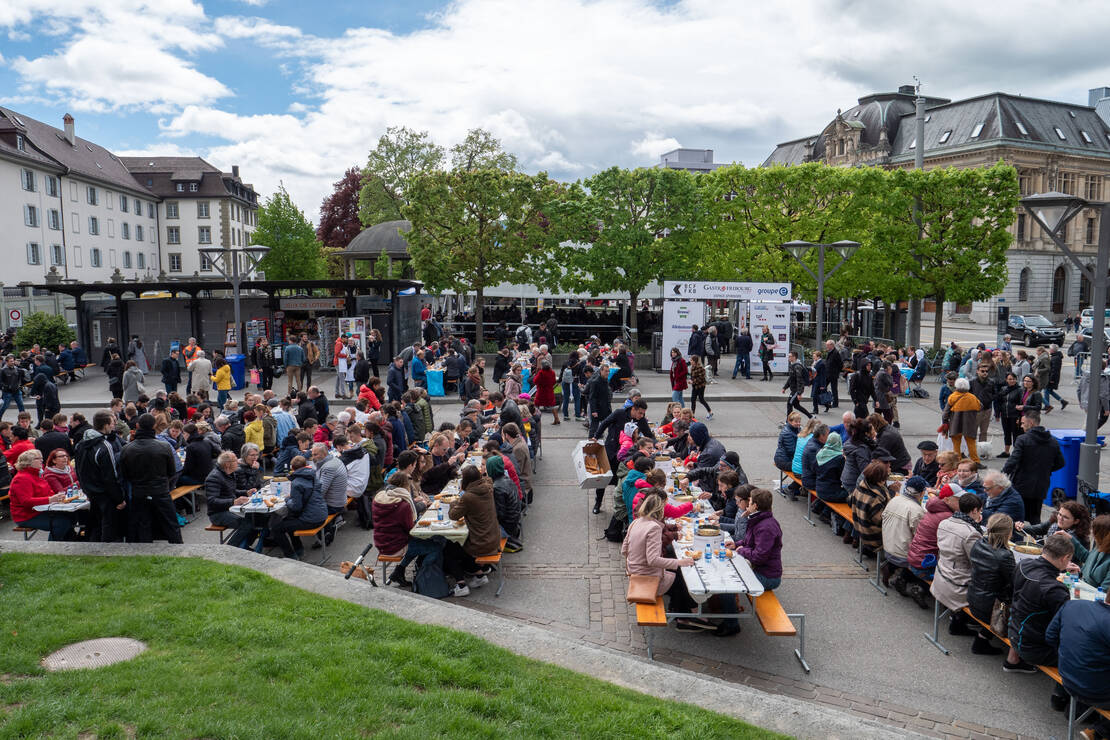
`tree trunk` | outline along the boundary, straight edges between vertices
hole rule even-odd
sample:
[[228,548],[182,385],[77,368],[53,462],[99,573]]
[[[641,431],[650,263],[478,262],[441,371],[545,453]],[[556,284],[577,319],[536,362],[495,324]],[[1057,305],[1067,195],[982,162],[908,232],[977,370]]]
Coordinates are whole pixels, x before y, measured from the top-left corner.
[[484,288],[479,285],[476,289],[475,322],[475,349],[476,353],[481,351],[483,339],[483,334],[484,324],[483,320],[484,308]]
[[630,349],[634,352],[637,348],[638,343],[637,334],[637,312],[636,308],[637,304],[638,292],[630,291],[629,311]]
[[938,351],[941,347],[942,341],[943,299],[943,295],[937,295],[935,298],[934,323],[933,344],[933,349]]

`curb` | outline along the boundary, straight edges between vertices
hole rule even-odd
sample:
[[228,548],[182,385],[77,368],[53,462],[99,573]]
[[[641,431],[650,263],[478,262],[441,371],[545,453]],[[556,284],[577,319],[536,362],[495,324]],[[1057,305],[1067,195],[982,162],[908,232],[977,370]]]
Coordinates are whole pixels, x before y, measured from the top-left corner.
[[297,561],[272,558],[249,551],[217,545],[107,544],[19,541],[0,542],[0,553],[62,554],[92,556],[155,556],[194,557],[247,568],[307,591],[381,610],[414,622],[444,626],[467,632],[519,655],[555,665],[655,697],[687,703],[731,716],[766,729],[797,737],[830,740],[877,740],[894,737],[921,738],[925,736],[812,703],[766,693],[753,688],[707,678],[700,674],[590,644],[569,642],[567,638],[533,625],[385,587],[372,589],[359,581],[346,581],[340,573]]

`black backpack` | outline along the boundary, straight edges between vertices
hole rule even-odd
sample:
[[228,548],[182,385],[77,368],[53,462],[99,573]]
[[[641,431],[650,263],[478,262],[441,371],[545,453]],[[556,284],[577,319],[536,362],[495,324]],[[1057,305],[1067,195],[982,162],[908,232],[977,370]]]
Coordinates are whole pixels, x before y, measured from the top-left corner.
[[527,330],[522,326],[516,333],[515,338],[518,345],[526,344],[528,339]]
[[618,543],[622,543],[625,536],[625,521],[615,516],[614,516],[602,534],[607,541]]
[[[413,581],[413,589],[416,593],[433,598],[439,599],[447,597],[451,592],[451,587],[445,575],[443,568],[443,558],[442,549],[425,555],[419,558],[418,566]],[[439,539],[446,542],[445,538],[435,537],[433,541]]]

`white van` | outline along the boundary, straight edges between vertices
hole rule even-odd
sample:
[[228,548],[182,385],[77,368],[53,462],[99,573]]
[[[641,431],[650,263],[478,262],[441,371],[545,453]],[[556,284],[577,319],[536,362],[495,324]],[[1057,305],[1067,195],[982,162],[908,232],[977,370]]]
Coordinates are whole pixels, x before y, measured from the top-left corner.
[[[1091,308],[1085,308],[1080,315],[1080,329],[1090,329],[1093,323],[1093,313]],[[1105,309],[1105,314],[1107,321],[1107,325],[1110,326],[1110,308]]]

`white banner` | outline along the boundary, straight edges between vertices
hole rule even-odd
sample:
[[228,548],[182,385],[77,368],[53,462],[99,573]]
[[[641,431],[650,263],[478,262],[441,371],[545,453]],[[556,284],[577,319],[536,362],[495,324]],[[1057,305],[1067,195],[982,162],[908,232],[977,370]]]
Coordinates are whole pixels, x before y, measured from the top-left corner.
[[670,357],[670,350],[677,346],[685,357],[692,326],[696,324],[700,327],[704,324],[705,304],[699,301],[669,301],[664,301],[663,316],[663,341],[661,363],[661,370],[669,372],[671,364]]
[[772,301],[791,301],[791,285],[787,283],[723,282],[691,281],[665,281],[664,286],[663,297],[667,299],[675,298],[705,300]]
[[790,338],[791,324],[789,303],[758,303],[754,302],[749,304],[748,324],[754,345],[751,357],[751,367],[753,374],[761,372],[762,364],[758,354],[760,342],[764,327],[769,327],[776,344],[774,348],[774,359],[771,364],[772,371],[776,373],[785,373],[788,369],[788,353],[790,349]]

